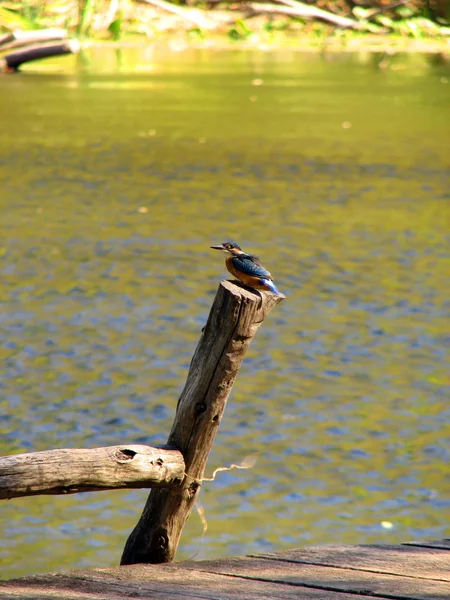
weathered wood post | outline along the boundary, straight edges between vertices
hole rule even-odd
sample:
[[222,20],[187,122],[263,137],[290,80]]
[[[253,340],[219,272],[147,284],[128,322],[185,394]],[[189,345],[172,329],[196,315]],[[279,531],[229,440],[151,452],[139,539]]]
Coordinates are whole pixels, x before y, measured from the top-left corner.
[[185,522],[193,506],[200,489],[207,459],[228,398],[245,354],[257,330],[270,310],[286,297],[266,293],[253,292],[228,281],[222,281],[220,285],[207,322],[192,360],[185,387],[178,402],[175,418],[168,440],[167,446],[181,451],[185,462],[185,477],[180,485],[167,489],[152,489],[140,519],[127,541],[122,558],[121,564],[170,562],[174,558]]

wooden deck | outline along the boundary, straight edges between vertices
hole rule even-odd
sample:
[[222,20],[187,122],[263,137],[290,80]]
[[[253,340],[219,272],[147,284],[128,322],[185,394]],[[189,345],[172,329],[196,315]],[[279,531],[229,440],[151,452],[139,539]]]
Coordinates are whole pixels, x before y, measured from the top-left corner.
[[75,571],[17,579],[0,583],[0,599],[56,599],[117,600],[123,598],[178,600],[186,599],[231,600],[361,600],[367,596],[398,600],[450,600],[450,539],[432,542],[413,542],[401,545],[343,546],[310,547],[272,554],[158,565],[140,565]]

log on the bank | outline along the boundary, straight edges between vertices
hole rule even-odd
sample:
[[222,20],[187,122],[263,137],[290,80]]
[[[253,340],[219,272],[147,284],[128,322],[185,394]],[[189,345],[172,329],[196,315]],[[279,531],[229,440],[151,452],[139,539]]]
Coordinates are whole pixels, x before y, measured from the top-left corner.
[[327,22],[330,22],[342,28],[350,28],[360,30],[370,30],[372,26],[362,21],[357,21],[353,19],[335,14],[313,6],[305,4],[296,0],[277,0],[287,6],[281,6],[277,4],[249,2],[248,6],[254,15],[265,14],[278,14],[295,17],[316,19]]
[[175,15],[187,21],[199,29],[211,30],[216,28],[217,24],[209,15],[208,11],[192,8],[186,8],[172,3],[165,0],[140,0],[144,3],[151,5]]
[[9,54],[0,59],[0,70],[7,72],[13,72],[18,71],[21,65],[25,63],[46,58],[65,55],[79,52],[80,46],[78,40],[69,40],[56,43],[50,44],[32,46]]
[[61,449],[0,457],[0,499],[46,494],[67,494],[115,489],[165,487],[177,485],[182,481],[185,470],[184,460],[180,452],[176,450],[163,449],[140,445],[122,445],[90,449]]
[[68,33],[66,29],[51,28],[46,29],[23,31],[19,30],[0,36],[0,51],[3,52],[14,48],[26,46],[32,44],[38,44],[51,42],[51,41],[67,39]]
[[257,330],[271,309],[284,299],[283,295],[251,291],[228,281],[222,281],[220,285],[207,322],[192,360],[186,383],[178,403],[176,415],[167,444],[182,451],[186,465],[186,476],[180,486],[164,490],[152,490],[140,520],[128,540],[122,558],[122,564],[170,562],[174,557],[184,525],[199,492],[207,459],[230,393],[245,354]]

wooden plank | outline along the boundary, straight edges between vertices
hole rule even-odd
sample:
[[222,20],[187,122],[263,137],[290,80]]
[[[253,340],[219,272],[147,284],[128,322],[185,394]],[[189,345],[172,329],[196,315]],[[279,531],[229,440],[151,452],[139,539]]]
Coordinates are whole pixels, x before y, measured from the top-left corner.
[[426,548],[431,548],[445,550],[450,550],[450,539],[446,539],[440,540],[420,541],[416,541],[406,542],[402,545],[419,547]]
[[109,569],[97,569],[58,574],[37,576],[4,582],[0,582],[0,600],[82,600],[115,600],[126,598],[146,598],[170,600],[309,600],[367,600],[363,596],[282,584],[221,575],[188,569],[173,564],[157,565],[141,565],[125,566]]
[[151,598],[157,600],[294,600],[367,600],[367,596],[396,600],[450,600],[450,564],[447,551],[405,545],[395,546],[341,546],[313,547],[257,557],[242,557],[219,560],[151,565],[142,564],[104,569],[81,570],[65,573],[36,576],[4,582],[0,582],[0,600],[118,600],[122,598]]
[[248,579],[285,583],[292,585],[309,587],[319,589],[403,600],[450,600],[450,584],[445,581],[379,573],[347,568],[337,568],[329,566],[292,562],[280,560],[243,557],[214,561],[203,561],[187,563],[182,563],[184,567],[189,566],[193,569],[207,571],[213,573],[233,575]]
[[80,51],[80,43],[74,39],[54,43],[50,43],[42,45],[32,46],[11,53],[5,56],[0,59],[0,68],[5,72],[11,72],[19,70],[20,66],[25,63],[50,57],[76,53]]
[[257,557],[282,560],[307,564],[330,566],[341,568],[362,570],[372,572],[450,581],[450,561],[447,554],[436,549],[417,548],[405,545],[335,546],[312,547],[291,550],[275,554],[269,553],[254,556]]

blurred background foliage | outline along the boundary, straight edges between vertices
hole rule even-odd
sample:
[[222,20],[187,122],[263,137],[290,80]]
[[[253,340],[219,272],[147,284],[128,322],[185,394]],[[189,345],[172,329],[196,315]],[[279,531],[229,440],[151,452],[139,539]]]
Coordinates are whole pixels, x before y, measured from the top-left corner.
[[[120,40],[125,35],[137,35],[152,38],[162,33],[187,29],[191,36],[202,38],[210,30],[225,32],[231,39],[240,40],[249,38],[257,32],[271,33],[275,32],[298,36],[303,34],[314,36],[355,29],[418,38],[449,36],[449,3],[445,0],[326,0],[299,2],[295,0],[277,0],[273,3],[260,3],[249,0],[187,0],[170,3],[160,0],[8,0],[0,3],[0,30],[5,32],[20,29],[35,29],[49,27],[61,27],[80,37]],[[319,9],[327,12],[331,19],[325,15],[307,18],[282,12],[298,8],[301,12],[305,6]],[[334,15],[352,20],[357,25],[339,26],[332,22]]]

